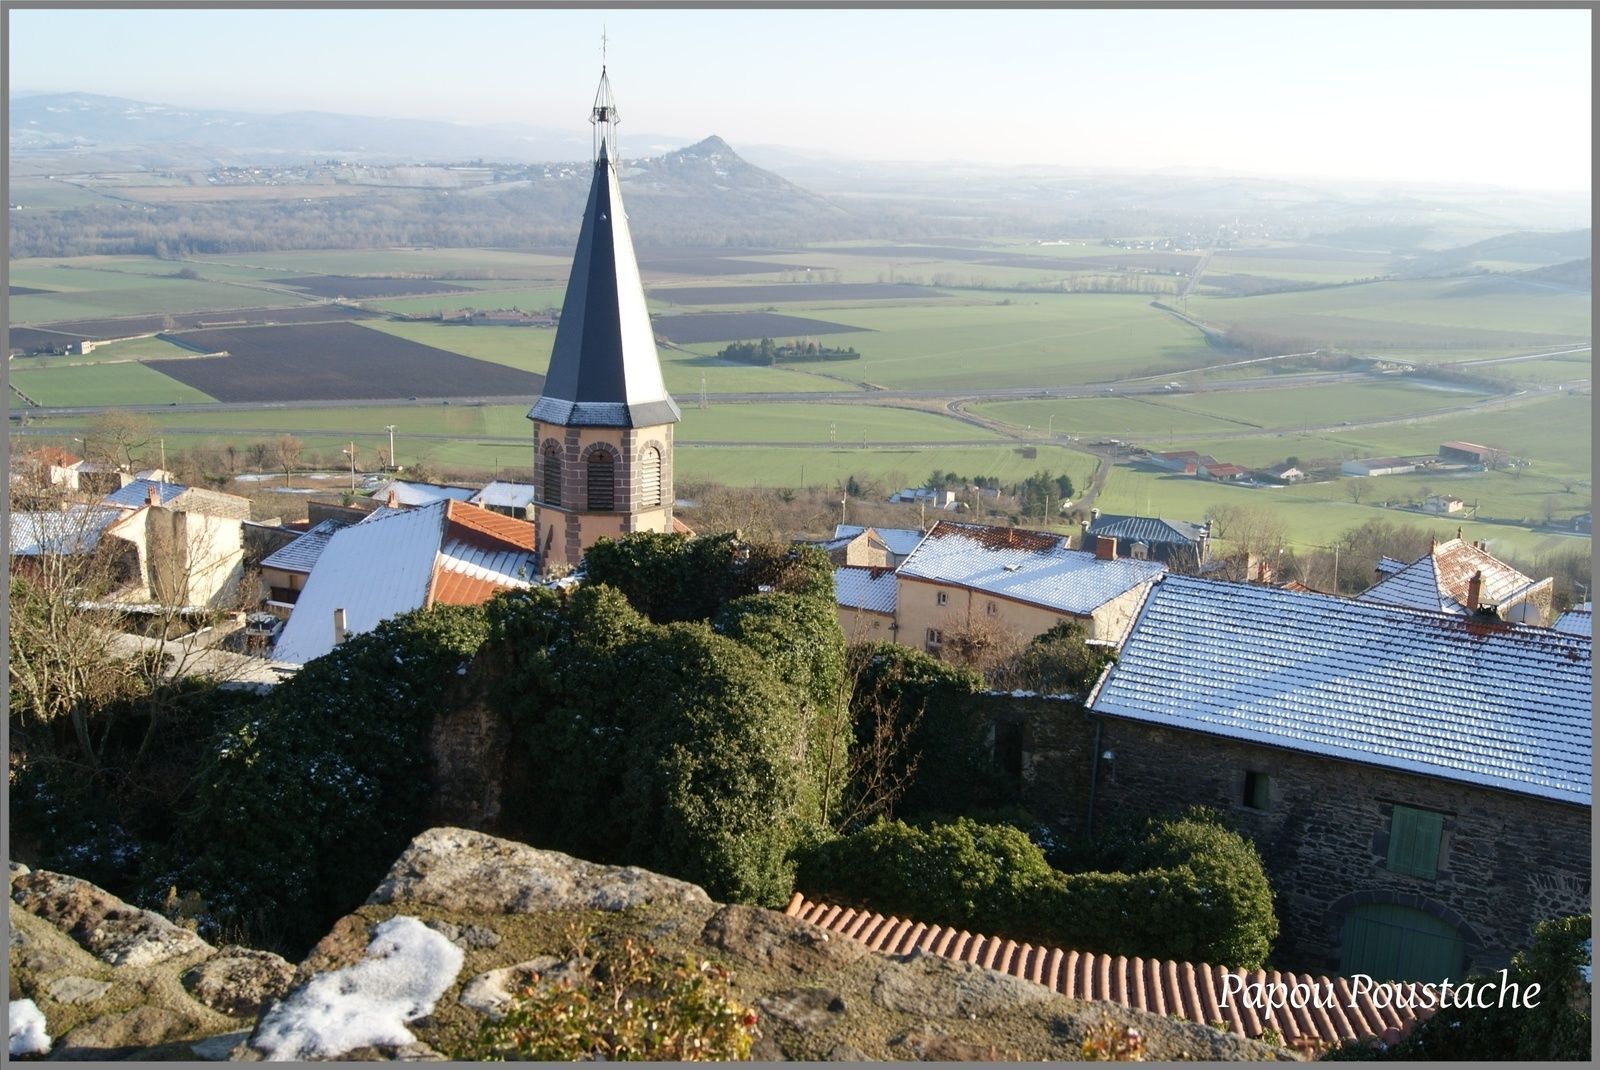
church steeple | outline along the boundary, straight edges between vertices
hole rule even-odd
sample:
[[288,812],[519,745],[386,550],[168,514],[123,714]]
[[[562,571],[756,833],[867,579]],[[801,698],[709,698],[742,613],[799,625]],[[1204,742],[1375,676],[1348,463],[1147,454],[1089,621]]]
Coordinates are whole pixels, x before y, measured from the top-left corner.
[[665,387],[619,186],[615,129],[619,116],[604,68],[591,115],[595,130],[595,157],[591,186],[542,395],[527,415],[534,423],[537,496],[534,512],[541,566],[546,573],[577,566],[594,540],[639,531],[673,531],[672,427],[682,416]]
[[529,413],[530,419],[572,426],[634,427],[680,421],[682,413],[665,389],[616,172],[615,127],[619,117],[604,70],[590,119],[595,125],[597,145],[592,182],[542,396]]

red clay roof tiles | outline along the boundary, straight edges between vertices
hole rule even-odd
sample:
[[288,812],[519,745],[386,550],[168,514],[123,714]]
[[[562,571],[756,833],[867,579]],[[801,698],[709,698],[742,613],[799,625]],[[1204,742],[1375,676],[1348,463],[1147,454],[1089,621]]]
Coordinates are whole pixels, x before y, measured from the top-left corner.
[[[1321,1049],[1348,1041],[1375,1037],[1392,1044],[1433,1013],[1432,1009],[1394,1009],[1396,992],[1415,1004],[1417,993],[1432,986],[1390,983],[1376,986],[1373,994],[1355,995],[1347,979],[1263,970],[1231,970],[1225,967],[1049,948],[904,920],[811,901],[796,892],[784,914],[856,940],[883,954],[905,954],[918,951],[999,971],[1044,986],[1073,999],[1108,1002],[1164,1016],[1177,1016],[1202,1025],[1221,1023],[1236,1035],[1258,1039],[1272,1029],[1291,1047]],[[1226,978],[1237,975],[1247,984],[1308,984],[1335,994],[1328,1006],[1276,1007],[1260,1013],[1245,1000],[1226,998]]]

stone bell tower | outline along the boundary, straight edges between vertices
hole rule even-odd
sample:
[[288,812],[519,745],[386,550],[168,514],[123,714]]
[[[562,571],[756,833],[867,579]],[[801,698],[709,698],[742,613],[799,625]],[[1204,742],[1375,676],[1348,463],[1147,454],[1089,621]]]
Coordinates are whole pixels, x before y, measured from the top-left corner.
[[616,173],[615,125],[619,119],[604,67],[590,121],[596,126],[593,177],[542,396],[527,414],[534,424],[537,497],[535,502],[536,548],[542,570],[576,567],[594,540],[635,531],[672,531],[673,427],[682,413],[665,388]]

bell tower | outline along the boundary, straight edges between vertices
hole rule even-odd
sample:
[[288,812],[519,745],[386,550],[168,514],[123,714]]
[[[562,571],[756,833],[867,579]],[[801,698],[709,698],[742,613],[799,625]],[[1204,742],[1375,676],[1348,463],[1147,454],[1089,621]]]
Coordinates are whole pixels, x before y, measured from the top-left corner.
[[682,413],[665,388],[616,173],[615,125],[620,120],[604,67],[590,118],[595,128],[593,177],[542,395],[527,414],[534,424],[536,497],[535,518],[536,549],[543,570],[577,566],[596,539],[638,531],[671,532],[673,492],[672,435]]

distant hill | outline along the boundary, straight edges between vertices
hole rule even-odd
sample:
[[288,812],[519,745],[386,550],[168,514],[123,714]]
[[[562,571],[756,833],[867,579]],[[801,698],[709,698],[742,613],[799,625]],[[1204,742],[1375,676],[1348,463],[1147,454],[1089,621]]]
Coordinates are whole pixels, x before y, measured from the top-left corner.
[[1536,268],[1556,265],[1585,258],[1592,252],[1592,229],[1583,229],[1549,232],[1521,231],[1500,235],[1467,245],[1418,255],[1405,260],[1400,269],[1410,275],[1438,275],[1470,270],[1480,265],[1525,264]]
[[[590,139],[587,128],[575,122],[569,131],[511,124],[480,125],[314,112],[268,114],[181,107],[85,93],[14,96],[9,103],[9,149],[13,156],[56,153],[112,155],[145,167],[206,167],[243,163],[293,163],[332,158],[378,162],[490,160],[528,162],[569,160],[589,155]],[[653,152],[685,140],[645,133],[623,133],[622,151]]]
[[1518,277],[1586,289],[1592,287],[1591,257],[1580,259],[1518,273]]

